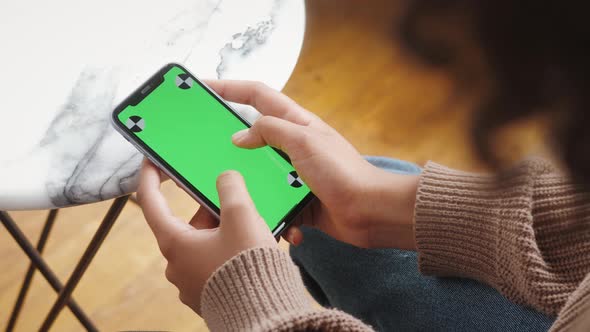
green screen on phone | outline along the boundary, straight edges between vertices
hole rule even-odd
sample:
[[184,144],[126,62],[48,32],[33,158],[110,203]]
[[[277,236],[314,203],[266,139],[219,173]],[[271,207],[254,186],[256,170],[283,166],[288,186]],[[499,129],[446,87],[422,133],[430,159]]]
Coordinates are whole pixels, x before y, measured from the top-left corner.
[[144,146],[151,150],[150,154],[168,168],[180,180],[214,210],[218,212],[220,207],[216,185],[216,178],[225,170],[238,170],[244,178],[249,192],[259,212],[271,230],[275,231],[284,220],[294,215],[311,192],[298,176],[291,164],[275,150],[268,146],[256,149],[241,149],[232,144],[231,138],[234,133],[249,127],[242,120],[180,66],[174,65],[163,73],[163,81],[146,96],[134,106],[129,103],[115,115],[120,124]]

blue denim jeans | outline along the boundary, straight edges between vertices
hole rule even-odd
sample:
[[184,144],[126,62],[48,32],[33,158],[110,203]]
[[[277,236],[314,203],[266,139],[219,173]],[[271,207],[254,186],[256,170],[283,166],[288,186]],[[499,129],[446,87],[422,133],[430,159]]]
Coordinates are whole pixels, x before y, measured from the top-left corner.
[[[421,275],[418,270],[416,252],[395,249],[363,249],[340,242],[317,230],[303,227],[304,239],[301,245],[290,249],[291,257],[300,268],[306,286],[313,297],[323,306],[337,308],[351,314],[369,324],[379,331],[547,331],[555,319],[530,308],[512,303],[492,287],[470,279],[429,277]],[[367,157],[372,164],[395,173],[416,174],[421,173],[421,168],[413,163],[378,157]]]

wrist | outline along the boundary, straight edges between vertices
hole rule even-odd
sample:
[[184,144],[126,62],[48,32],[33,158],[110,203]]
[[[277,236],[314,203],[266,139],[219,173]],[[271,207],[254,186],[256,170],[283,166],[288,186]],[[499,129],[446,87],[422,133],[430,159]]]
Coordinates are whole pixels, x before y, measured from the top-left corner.
[[211,331],[275,330],[277,325],[289,318],[289,316],[317,310],[308,299],[299,271],[290,258],[289,254],[276,247],[259,247],[243,251],[229,260],[216,270],[208,280],[201,296],[201,313]]
[[367,222],[369,246],[373,248],[396,248],[410,250],[415,250],[414,211],[417,189],[419,181],[419,175],[406,175],[393,173],[371,166],[373,169],[362,195],[361,212],[361,218]]

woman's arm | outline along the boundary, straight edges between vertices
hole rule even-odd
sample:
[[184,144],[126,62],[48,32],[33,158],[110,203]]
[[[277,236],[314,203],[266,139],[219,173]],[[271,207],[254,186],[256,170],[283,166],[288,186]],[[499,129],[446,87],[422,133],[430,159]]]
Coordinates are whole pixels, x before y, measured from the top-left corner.
[[556,315],[590,270],[590,196],[547,163],[537,159],[530,159],[497,176],[488,176],[456,171],[433,163],[427,164],[419,183],[415,211],[416,240],[421,271],[428,275],[469,277],[488,283],[516,302],[530,305],[548,314]]
[[306,293],[298,270],[288,255],[279,248],[267,225],[258,213],[249,195],[243,178],[235,171],[225,172],[217,178],[221,215],[219,221],[204,209],[200,209],[188,223],[174,216],[160,190],[161,172],[149,162],[145,162],[141,172],[138,198],[146,219],[155,236],[163,255],[168,262],[166,269],[166,278],[178,288],[180,300],[203,317],[212,331],[370,331],[370,328],[351,316],[334,310],[327,310],[313,305]]
[[201,309],[203,317],[212,331],[373,331],[370,327],[353,317],[340,311],[324,309],[317,305],[313,305],[305,289],[298,270],[287,253],[279,248],[252,248],[242,252],[218,268],[205,285],[201,299]]

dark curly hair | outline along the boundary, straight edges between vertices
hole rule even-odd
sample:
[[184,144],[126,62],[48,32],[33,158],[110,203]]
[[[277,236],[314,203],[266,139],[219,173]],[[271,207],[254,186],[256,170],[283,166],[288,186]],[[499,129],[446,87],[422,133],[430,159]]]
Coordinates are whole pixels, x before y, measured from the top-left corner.
[[511,122],[542,113],[550,116],[553,149],[561,158],[572,174],[584,183],[590,184],[590,119],[585,116],[590,97],[590,26],[587,19],[590,7],[588,2],[553,1],[453,0],[439,1],[415,0],[410,1],[399,28],[401,40],[410,51],[429,64],[450,69],[460,87],[467,88],[475,81],[482,82],[481,72],[470,70],[474,55],[470,47],[475,47],[485,67],[486,92],[473,116],[472,132],[475,146],[483,160],[492,164],[496,164],[496,156],[490,140],[496,131]]

